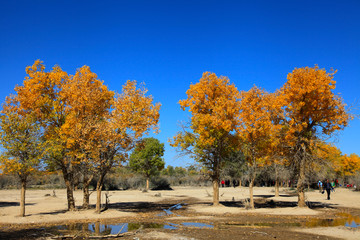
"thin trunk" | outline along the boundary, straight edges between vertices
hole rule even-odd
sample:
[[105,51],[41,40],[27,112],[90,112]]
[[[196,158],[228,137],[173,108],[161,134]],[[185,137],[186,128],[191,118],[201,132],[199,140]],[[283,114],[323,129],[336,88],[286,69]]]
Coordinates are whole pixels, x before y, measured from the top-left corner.
[[305,200],[305,194],[304,190],[305,186],[305,163],[304,159],[301,159],[299,165],[299,174],[297,186],[298,198],[298,207],[303,207],[303,208],[307,207]]
[[239,188],[241,188],[242,184],[241,178],[239,181]]
[[213,206],[218,206],[219,204],[219,179],[213,179],[212,184],[213,182]]
[[99,235],[100,233],[100,222],[95,222],[95,235]]
[[146,191],[149,191],[149,177],[147,177],[146,180]]
[[275,197],[279,197],[279,183],[278,170],[276,166],[275,167]]
[[253,190],[253,189],[255,177],[255,172],[254,175],[251,177],[249,187],[250,199],[250,203],[249,207],[252,209],[256,208],[254,207],[254,203]]
[[25,198],[26,186],[27,180],[25,179],[21,179],[21,191],[20,208],[20,215],[18,216],[25,217]]
[[97,183],[96,192],[97,190],[97,195],[96,210],[95,212],[99,214],[101,213],[101,191],[103,183],[104,176],[105,175],[101,174]]
[[279,181],[280,180],[276,179],[275,184],[275,197],[279,197]]

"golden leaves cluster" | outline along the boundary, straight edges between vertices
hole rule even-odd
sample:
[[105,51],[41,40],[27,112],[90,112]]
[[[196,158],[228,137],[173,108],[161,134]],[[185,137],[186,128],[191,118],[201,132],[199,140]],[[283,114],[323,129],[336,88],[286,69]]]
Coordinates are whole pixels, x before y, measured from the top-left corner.
[[24,114],[23,112],[19,112],[19,104],[15,95],[11,95],[6,100],[0,113],[0,143],[2,146],[3,150],[0,157],[0,167],[3,173],[16,174],[22,179],[26,179],[28,175],[35,171],[39,166],[40,160],[42,156],[44,145],[40,138],[41,134],[41,130],[33,115],[31,114]]
[[335,71],[328,73],[323,69],[319,69],[319,66],[313,67],[297,68],[287,75],[287,81],[281,89],[281,94],[283,97],[284,104],[287,117],[289,119],[288,124],[289,130],[287,135],[287,139],[290,140],[300,135],[319,134],[323,134],[328,135],[337,130],[340,130],[346,127],[351,117],[346,111],[345,106],[341,97],[333,93],[336,83],[333,79]]
[[238,100],[240,95],[234,84],[231,84],[227,77],[217,77],[214,73],[204,72],[199,82],[190,86],[186,93],[188,97],[184,100],[180,100],[179,103],[183,110],[188,107],[190,112],[192,113],[191,123],[191,127],[195,133],[199,135],[199,141],[200,145],[205,146],[214,144],[218,139],[226,136],[230,132],[235,130],[238,124],[237,113],[238,115],[240,105]]
[[243,144],[242,148],[249,161],[250,164],[257,164],[264,165],[269,160],[268,157],[272,155],[271,151],[276,148],[279,143],[279,132],[282,127],[280,124],[281,123],[282,113],[281,105],[279,101],[277,101],[278,95],[269,93],[262,89],[255,86],[245,93],[245,91],[241,92],[241,96],[240,100],[241,106],[241,110],[238,114],[240,122],[237,128],[237,132]]
[[[220,142],[230,136],[240,145],[244,154],[248,156],[250,164],[258,163],[263,164],[270,162],[283,163],[291,160],[285,155],[289,154],[289,149],[300,142],[307,142],[307,146],[311,147],[315,140],[321,139],[323,135],[329,136],[335,131],[340,130],[347,126],[351,118],[341,97],[333,93],[335,82],[333,78],[336,71],[327,72],[317,66],[294,69],[287,77],[287,81],[280,90],[273,93],[269,93],[262,89],[255,86],[248,91],[243,91],[239,93],[235,85],[230,83],[228,77],[218,77],[213,73],[205,72],[199,82],[190,86],[186,93],[188,98],[178,101],[182,110],[188,109],[191,114],[190,131],[183,131],[174,136],[171,145],[184,150],[189,149],[195,146],[205,149],[210,147],[217,148]],[[206,157],[210,156],[207,152],[197,151]]]
[[[153,104],[153,96],[147,96],[145,88],[137,88],[136,81],[128,81],[123,87],[123,92],[119,94],[109,90],[102,80],[86,66],[79,68],[74,75],[69,75],[58,66],[54,66],[51,71],[45,71],[45,67],[42,61],[36,60],[33,65],[26,68],[27,75],[22,86],[15,86],[16,96],[11,98],[9,96],[7,101],[18,104],[5,105],[4,110],[11,108],[24,115],[32,115],[41,126],[44,132],[44,137],[48,142],[47,146],[53,157],[60,156],[56,161],[61,161],[64,167],[71,160],[73,165],[86,161],[100,161],[101,152],[110,149],[127,149],[132,142],[150,129],[158,129],[159,114],[160,104]],[[63,157],[64,152],[68,157]],[[124,155],[118,158],[123,159]]]
[[134,134],[134,138],[138,138],[150,129],[152,129],[156,132],[159,130],[158,123],[160,115],[159,113],[161,105],[160,103],[153,104],[153,97],[150,95],[146,97],[147,90],[143,87],[137,87],[137,82],[128,80],[124,86],[123,85],[122,93],[117,95],[114,104],[114,110],[112,113],[112,122],[120,132],[124,132],[127,129],[131,130]]

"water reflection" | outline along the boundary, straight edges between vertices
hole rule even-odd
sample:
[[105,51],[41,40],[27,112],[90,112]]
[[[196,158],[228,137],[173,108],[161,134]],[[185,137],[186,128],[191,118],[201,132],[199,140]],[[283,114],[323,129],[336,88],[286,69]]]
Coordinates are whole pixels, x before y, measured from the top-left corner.
[[185,204],[180,203],[175,205],[174,205],[167,209],[163,209],[163,210],[165,213],[158,214],[158,216],[171,215],[174,213],[170,210],[177,210],[181,208],[182,208],[183,204],[184,206]]
[[187,227],[205,228],[214,228],[214,225],[207,224],[203,223],[195,222],[184,222],[180,225]]
[[[315,227],[329,227],[344,226],[352,228],[360,228],[360,217],[351,215],[346,213],[340,213],[334,218],[322,219],[316,218],[310,219],[305,222],[257,222],[232,222],[217,224],[213,224],[197,222],[183,222],[178,224],[169,222],[164,223],[166,224],[159,223],[135,222],[136,223],[127,222],[107,224],[103,224],[99,222],[89,223],[79,223],[55,226],[48,228],[42,228],[47,232],[58,235],[76,234],[77,235],[95,235],[99,236],[120,234],[141,229],[151,228],[154,229],[163,229],[174,230],[180,228],[216,228],[249,227],[306,227],[310,228]],[[177,209],[181,207],[179,204],[178,206],[169,209]]]
[[338,218],[330,219],[312,219],[306,222],[305,227],[328,227],[343,226],[356,228],[360,226],[360,217],[351,215],[352,214],[344,213],[340,213],[336,215],[338,216]]

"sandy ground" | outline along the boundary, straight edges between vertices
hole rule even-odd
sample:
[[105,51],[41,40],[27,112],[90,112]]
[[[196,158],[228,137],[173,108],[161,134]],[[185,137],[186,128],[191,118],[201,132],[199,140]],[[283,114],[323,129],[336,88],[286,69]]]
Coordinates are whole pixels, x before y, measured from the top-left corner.
[[[131,211],[122,211],[118,209],[110,209],[100,214],[96,214],[93,209],[83,211],[67,212],[66,191],[62,189],[55,191],[56,196],[53,196],[53,190],[27,190],[26,195],[26,217],[18,217],[19,209],[20,190],[0,190],[0,224],[37,223],[47,223],[64,221],[87,220],[96,220],[110,218],[135,217],[138,213]],[[221,205],[218,207],[211,206],[212,198],[212,188],[208,187],[176,187],[171,191],[150,191],[145,193],[138,190],[116,191],[110,191],[109,194],[110,203],[128,204],[132,204],[148,202],[157,202],[169,199],[180,202],[187,198],[191,198],[198,199],[202,203],[190,205],[188,210],[204,215],[198,217],[199,219],[208,217],[214,215],[244,214],[289,215],[306,215],[311,216],[323,214],[324,207],[322,211],[306,208],[289,207],[273,208],[260,208],[252,210],[247,210],[244,208],[228,207]],[[306,199],[312,203],[317,204],[322,204],[331,208],[349,208],[360,209],[360,193],[352,191],[348,189],[337,189],[331,195],[331,200],[326,200],[326,194],[322,194],[317,191],[313,191],[306,193]],[[360,229],[351,229],[344,227],[332,227],[331,231],[327,228],[298,229],[295,231],[308,231],[309,233],[335,237],[343,239],[360,239]],[[297,202],[297,196],[288,195],[286,189],[281,189],[280,197],[275,198],[273,188],[262,187],[254,188],[254,194],[255,198],[262,198],[268,201]],[[249,197],[249,193],[248,188],[243,187],[239,188],[220,188],[220,202],[226,202],[243,201]],[[80,207],[82,203],[82,191],[75,191],[76,206]],[[96,194],[91,194],[90,204],[95,204],[96,200]]]

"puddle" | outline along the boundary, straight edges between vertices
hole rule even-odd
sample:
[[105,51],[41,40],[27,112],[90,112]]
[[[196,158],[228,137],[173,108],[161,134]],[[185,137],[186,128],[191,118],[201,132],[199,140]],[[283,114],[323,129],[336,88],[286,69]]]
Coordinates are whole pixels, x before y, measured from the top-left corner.
[[348,221],[345,225],[347,227],[357,228],[360,227],[360,224],[359,224],[354,221],[352,221],[349,225]]
[[181,225],[185,227],[189,227],[202,228],[214,228],[214,225],[207,224],[203,223],[195,222],[183,222]]
[[[94,235],[99,236],[120,234],[133,231],[140,229],[160,229],[175,230],[181,228],[217,229],[221,228],[229,229],[239,227],[253,227],[264,228],[273,227],[284,228],[289,227],[294,228],[306,227],[304,228],[325,227],[332,227],[343,226],[351,228],[360,228],[360,217],[351,215],[346,213],[341,213],[334,216],[334,218],[323,219],[315,218],[309,219],[303,222],[264,222],[260,223],[248,222],[237,222],[217,223],[187,222],[177,223],[179,224],[168,222],[164,223],[158,223],[136,222],[134,223],[128,222],[105,224],[99,222],[91,223],[79,223],[47,227],[39,229],[43,232],[55,235],[68,235],[87,236]],[[178,204],[166,209],[168,211],[181,208],[182,204]]]
[[[171,215],[175,214],[170,210],[177,210],[183,207],[183,205],[186,205],[184,204],[181,203],[174,205],[167,209],[164,209],[162,210],[166,213],[161,213],[156,216],[162,216]],[[178,215],[176,216],[181,216],[179,215]]]
[[342,226],[355,228],[359,228],[360,226],[360,217],[345,213],[338,213],[340,214],[336,214],[337,218],[331,219],[310,219],[310,220],[306,222],[305,227],[331,227]]
[[165,224],[163,228],[166,229],[168,229],[173,230],[178,229],[179,225],[180,224],[168,223],[166,225]]
[[128,223],[106,224],[102,224],[99,222],[94,223],[80,223],[64,225],[60,225],[52,227],[46,228],[41,228],[44,230],[51,233],[63,235],[69,234],[80,233],[87,233],[93,235],[111,235],[125,233],[131,231],[137,230],[141,228],[143,229],[152,228],[154,229],[159,228],[171,229],[171,227],[167,227],[163,224],[155,223]]
[[321,227],[335,227],[342,226],[354,228],[360,228],[360,217],[355,216],[345,213],[341,213],[334,215],[337,216],[333,218],[323,219],[316,218],[310,219],[305,222],[275,222],[253,223],[242,223],[244,222],[239,223],[235,222],[223,224],[223,226],[246,227],[304,227],[308,228]]
[[172,223],[168,222],[166,224],[152,223],[128,223],[106,224],[102,224],[99,222],[94,223],[80,223],[64,225],[60,225],[48,228],[42,228],[44,231],[59,235],[76,234],[80,233],[84,234],[86,233],[92,235],[111,235],[120,234],[140,229],[160,229],[158,228],[173,230],[184,227],[199,228],[214,228],[214,226],[210,224],[193,222],[186,222],[179,224]]
[[297,222],[291,222],[273,223],[266,222],[262,223],[227,223],[222,226],[245,227],[301,227],[302,225],[301,223]]

